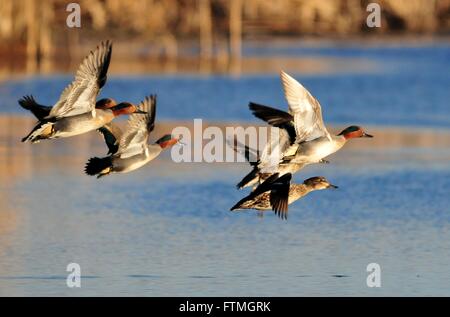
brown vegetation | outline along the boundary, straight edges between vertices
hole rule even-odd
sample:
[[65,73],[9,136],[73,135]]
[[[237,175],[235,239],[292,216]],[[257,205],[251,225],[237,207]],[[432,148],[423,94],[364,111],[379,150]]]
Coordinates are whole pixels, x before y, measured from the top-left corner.
[[[110,38],[126,45],[121,50],[132,51],[139,59],[158,58],[170,63],[181,58],[189,59],[193,55],[201,57],[200,68],[208,71],[213,63],[227,65],[238,72],[240,68],[241,44],[242,38],[261,38],[280,35],[287,36],[315,35],[320,36],[344,36],[373,33],[379,35],[396,33],[431,34],[448,34],[450,27],[450,0],[312,0],[279,0],[275,1],[255,0],[141,0],[130,1],[114,0],[81,0],[77,1],[57,0],[3,0],[0,9],[0,58],[13,64],[10,68],[25,68],[30,72],[45,71],[48,63],[60,55],[58,51],[65,49],[63,56],[83,56],[79,47],[84,44],[90,47],[101,39]],[[379,3],[382,10],[382,28],[368,28],[365,23],[368,13],[366,9],[370,1]],[[66,7],[69,2],[79,3],[81,8],[81,28],[67,28],[66,21],[68,14]]]

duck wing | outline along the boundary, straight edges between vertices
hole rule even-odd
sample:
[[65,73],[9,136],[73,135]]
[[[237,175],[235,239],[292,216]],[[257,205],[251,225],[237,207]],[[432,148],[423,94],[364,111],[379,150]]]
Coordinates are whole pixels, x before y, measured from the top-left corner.
[[109,67],[112,51],[112,43],[109,41],[105,41],[98,46],[95,51],[91,51],[89,55],[85,57],[77,71],[74,81],[64,89],[58,101],[50,111],[48,118],[60,118],[95,111],[95,103],[97,96],[107,80],[107,72]]
[[271,139],[271,143],[266,145],[261,154],[261,162],[260,167],[268,172],[275,172],[278,164],[277,158],[284,156],[286,151],[295,143],[297,137],[294,122],[294,117],[290,114],[281,110],[252,102],[249,102],[249,108],[256,117],[261,119],[273,126],[279,128],[280,136],[278,139]]
[[271,133],[269,141],[265,146],[261,152],[260,159],[258,166],[259,170],[264,173],[273,173],[277,172],[280,160],[281,160],[287,150],[291,147],[292,143],[292,139],[286,129],[281,129],[275,127],[271,129]]
[[284,125],[284,124],[293,122],[294,118],[292,115],[284,111],[274,108],[256,103],[250,101],[249,107],[252,112],[256,117],[265,121],[273,126],[279,127]]
[[296,142],[299,143],[304,141],[308,141],[325,136],[331,140],[331,137],[324,124],[322,114],[320,103],[310,94],[308,90],[292,77],[283,71],[281,71],[281,79],[287,102],[289,106],[289,113],[293,116],[296,134],[297,135]]
[[292,173],[287,173],[273,181],[271,187],[270,198],[270,202],[272,209],[279,217],[283,219],[287,219],[288,214],[289,192],[290,186],[290,182],[292,178]]
[[146,149],[149,135],[151,131],[153,131],[155,125],[156,107],[156,95],[151,95],[141,102],[138,108],[147,114],[132,114],[128,120],[127,127],[125,131],[122,135],[119,142],[119,148],[116,154],[122,158],[126,158],[132,156],[142,153]]
[[279,173],[274,173],[263,182],[257,187],[254,189],[250,195],[251,195],[254,197],[255,197],[265,192],[272,190],[274,187],[274,185],[279,178]]
[[228,146],[232,148],[236,153],[243,154],[246,160],[252,166],[256,166],[259,162],[259,153],[257,149],[254,149],[245,144],[242,143],[238,141],[238,139],[236,135],[235,134],[233,140],[229,139],[226,140]]
[[289,136],[291,143],[294,143],[296,139],[296,131],[294,123],[294,117],[290,114],[284,111],[267,106],[259,104],[253,102],[249,102],[249,107],[252,112],[254,116],[265,121],[272,126],[280,128],[286,130]]
[[290,173],[285,174],[280,177],[278,173],[275,173],[268,178],[262,183],[252,192],[246,197],[241,200],[234,206],[230,209],[233,210],[238,208],[246,201],[254,199],[258,196],[266,192],[270,191],[270,202],[272,209],[279,217],[283,219],[287,219],[289,194],[290,182],[292,178],[292,174]]
[[118,125],[115,124],[111,122],[98,129],[98,130],[103,136],[105,142],[108,148],[108,155],[110,154],[114,154],[118,151],[119,145],[119,141],[122,134],[122,132]]
[[48,116],[52,108],[53,107],[41,105],[37,103],[32,95],[22,97],[18,102],[21,107],[32,112],[38,120],[41,120]]
[[264,193],[271,190],[271,184],[279,177],[279,173],[275,173],[268,178],[262,183],[257,187],[248,195],[235,204],[230,210],[234,210],[240,208],[241,205],[250,200],[252,200]]

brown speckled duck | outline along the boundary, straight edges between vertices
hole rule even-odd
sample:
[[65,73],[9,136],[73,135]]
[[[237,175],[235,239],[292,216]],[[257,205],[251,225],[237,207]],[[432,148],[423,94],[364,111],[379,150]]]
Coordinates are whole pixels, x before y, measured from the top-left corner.
[[288,211],[288,205],[303,197],[312,191],[333,188],[337,188],[337,186],[330,184],[325,177],[320,176],[308,178],[301,184],[290,184],[292,174],[288,173],[281,176],[281,178],[277,172],[268,178],[251,193],[233,206],[230,210],[249,209],[255,209],[260,211],[272,209],[281,219],[287,219]]

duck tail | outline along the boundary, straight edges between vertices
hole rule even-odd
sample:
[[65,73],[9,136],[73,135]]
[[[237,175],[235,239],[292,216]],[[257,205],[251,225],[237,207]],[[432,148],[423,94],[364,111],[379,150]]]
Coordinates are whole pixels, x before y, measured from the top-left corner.
[[46,122],[39,122],[28,135],[20,140],[23,142],[31,141],[32,143],[36,143],[40,141],[41,139],[45,139],[49,138],[55,133],[54,128],[54,122],[44,121]]
[[250,199],[249,196],[246,196],[235,204],[234,206],[230,208],[230,211],[236,211],[240,209],[247,209],[249,208],[245,206],[245,202],[246,202]]
[[85,167],[85,173],[88,175],[93,176],[97,175],[97,178],[99,178],[109,174],[111,172],[112,168],[112,162],[111,157],[97,158],[99,157],[93,157],[88,160],[88,161]]
[[38,104],[32,95],[28,95],[30,96],[25,96],[21,98],[18,102],[20,106],[24,109],[31,111],[38,120],[42,120],[49,115],[50,111],[51,111],[51,107],[45,106]]
[[245,176],[236,186],[239,189],[241,189],[245,187],[250,186],[256,183],[257,179],[258,168],[255,166],[252,171]]

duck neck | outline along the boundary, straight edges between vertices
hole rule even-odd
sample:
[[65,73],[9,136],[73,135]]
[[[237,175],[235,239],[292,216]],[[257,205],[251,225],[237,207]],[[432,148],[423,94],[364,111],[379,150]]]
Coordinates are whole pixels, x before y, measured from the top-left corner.
[[290,191],[292,194],[290,193],[290,197],[291,195],[293,199],[296,200],[306,195],[310,192],[313,191],[313,188],[305,184],[291,184],[290,187]]
[[343,145],[344,144],[352,137],[349,137],[345,135],[339,135],[335,136],[335,138],[336,142]]
[[152,159],[158,156],[162,151],[163,149],[157,144],[156,143],[148,145],[145,153],[148,158]]
[[303,183],[304,187],[303,195],[305,195],[315,190],[312,186],[304,184]]

